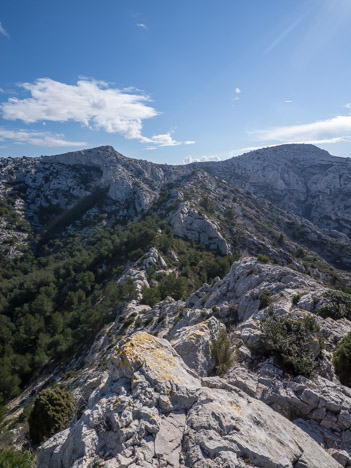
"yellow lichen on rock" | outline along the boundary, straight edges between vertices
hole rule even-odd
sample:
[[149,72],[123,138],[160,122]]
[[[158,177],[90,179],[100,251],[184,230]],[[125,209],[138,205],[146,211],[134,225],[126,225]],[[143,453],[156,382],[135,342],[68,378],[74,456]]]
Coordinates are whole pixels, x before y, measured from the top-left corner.
[[167,347],[162,345],[159,339],[145,332],[137,332],[121,346],[120,355],[123,361],[126,360],[131,365],[136,365],[142,367],[147,367],[152,373],[155,379],[162,382],[168,381],[183,384],[183,380],[179,376],[184,372],[178,361]]

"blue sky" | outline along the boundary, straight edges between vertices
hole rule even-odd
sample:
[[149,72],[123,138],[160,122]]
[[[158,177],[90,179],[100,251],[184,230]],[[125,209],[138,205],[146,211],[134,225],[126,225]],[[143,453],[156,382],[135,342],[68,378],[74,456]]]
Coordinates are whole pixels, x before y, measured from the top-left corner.
[[109,144],[127,156],[175,164],[198,159],[224,159],[256,147],[292,142],[312,142],[336,155],[351,156],[351,1],[347,0],[73,0],[2,0],[0,8],[0,156],[12,156],[52,154]]

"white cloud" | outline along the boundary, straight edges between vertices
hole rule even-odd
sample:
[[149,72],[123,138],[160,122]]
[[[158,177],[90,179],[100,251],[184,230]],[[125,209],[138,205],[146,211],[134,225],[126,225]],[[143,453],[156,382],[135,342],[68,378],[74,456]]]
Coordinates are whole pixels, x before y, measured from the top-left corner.
[[145,149],[151,150],[155,149],[158,147],[173,146],[177,146],[183,144],[187,145],[196,143],[193,141],[188,141],[180,142],[174,139],[171,132],[167,132],[169,133],[152,136],[151,138],[143,137],[141,138],[141,142],[150,143],[157,146],[149,146]]
[[142,23],[137,23],[136,26],[143,29],[148,30],[150,29],[144,24]]
[[183,164],[188,164],[196,162],[201,162],[215,161],[219,161],[223,160],[217,155],[207,155],[192,157],[194,156],[188,155],[190,156],[185,157],[183,161]]
[[31,131],[23,129],[14,130],[10,130],[6,129],[0,127],[0,141],[10,140],[18,144],[27,143],[34,145],[40,146],[57,147],[81,147],[87,144],[84,142],[78,142],[65,140],[63,135],[49,132]]
[[240,94],[241,92],[240,88],[236,87],[238,88],[235,88],[235,92],[236,94]]
[[263,141],[269,141],[297,143],[303,142],[308,143],[327,143],[339,141],[348,141],[351,134],[351,115],[344,116],[337,116],[331,119],[310,123],[286,126],[276,127],[269,129],[258,130],[251,133],[257,138]]
[[9,38],[9,34],[8,33],[2,25],[1,21],[0,24],[0,34],[1,34],[6,37]]
[[346,108],[351,109],[351,103],[348,103],[343,106]]
[[142,135],[142,121],[156,116],[160,114],[150,104],[151,100],[149,96],[135,92],[130,92],[110,87],[107,83],[83,78],[74,85],[65,84],[48,78],[41,78],[32,83],[24,83],[19,85],[30,93],[31,97],[21,99],[13,97],[0,106],[3,118],[9,120],[21,120],[27,123],[34,123],[40,121],[49,121],[60,122],[75,121],[91,129],[103,130],[109,133],[118,133],[128,139],[136,139],[144,143],[152,143],[157,146],[172,146],[185,143],[178,142],[171,137],[169,132],[163,135],[156,135],[149,138]]
[[287,103],[291,103],[294,101],[292,100],[286,100],[283,102]]

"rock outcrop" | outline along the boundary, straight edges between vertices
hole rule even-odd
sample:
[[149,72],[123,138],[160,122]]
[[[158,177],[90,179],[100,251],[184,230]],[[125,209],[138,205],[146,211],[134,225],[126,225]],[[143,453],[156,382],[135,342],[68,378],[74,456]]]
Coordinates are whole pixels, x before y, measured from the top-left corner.
[[95,460],[103,461],[105,467],[133,467],[148,468],[161,466],[202,468],[207,467],[242,467],[257,466],[262,468],[283,467],[337,468],[341,465],[302,430],[258,400],[254,399],[235,387],[214,378],[201,381],[194,371],[190,370],[168,342],[139,331],[117,347],[109,365],[109,378],[91,396],[83,416],[69,428],[48,441],[40,448],[38,467],[66,468],[71,467],[87,467]]

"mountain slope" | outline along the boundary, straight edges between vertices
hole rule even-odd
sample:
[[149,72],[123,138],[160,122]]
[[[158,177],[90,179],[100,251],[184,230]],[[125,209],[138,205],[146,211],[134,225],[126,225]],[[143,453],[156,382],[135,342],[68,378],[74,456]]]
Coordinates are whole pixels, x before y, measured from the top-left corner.
[[[62,388],[74,396],[77,407],[68,430],[46,433],[47,442],[39,450],[39,468],[80,466],[191,467],[313,467],[350,466],[351,390],[341,384],[333,365],[333,355],[342,339],[350,332],[351,274],[350,207],[348,203],[350,164],[346,158],[337,158],[311,145],[290,145],[265,149],[223,162],[168,166],[127,158],[108,146],[50,157],[1,159],[0,176],[1,213],[0,246],[0,344],[1,368],[0,391],[9,411],[2,429],[0,448],[12,440],[13,446],[36,448],[28,437],[28,417],[37,394],[46,388]],[[271,340],[282,334],[280,327],[294,331],[284,342]],[[227,355],[214,352],[219,343],[228,343]]]

